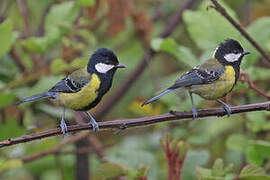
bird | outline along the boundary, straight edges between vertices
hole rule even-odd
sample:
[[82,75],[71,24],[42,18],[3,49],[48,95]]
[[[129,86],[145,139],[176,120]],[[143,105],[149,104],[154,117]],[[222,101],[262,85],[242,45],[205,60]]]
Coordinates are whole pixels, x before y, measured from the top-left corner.
[[98,131],[99,127],[96,121],[93,117],[88,111],[97,105],[101,100],[104,95],[108,92],[112,85],[113,78],[115,73],[118,68],[123,68],[127,67],[123,64],[119,63],[118,59],[114,52],[106,48],[98,48],[91,56],[86,67],[76,70],[62,79],[54,85],[51,89],[44,93],[32,96],[21,100],[15,104],[18,105],[25,102],[32,101],[39,99],[46,98],[53,99],[59,102],[59,104],[63,106],[62,118],[60,123],[61,131],[64,135],[67,131],[67,126],[65,122],[65,109],[67,108],[78,111],[84,111],[90,119],[93,131]]
[[226,112],[229,117],[231,113],[231,109],[229,105],[219,99],[230,93],[236,84],[239,77],[240,71],[240,65],[244,56],[251,53],[248,51],[244,50],[238,41],[229,38],[219,44],[216,48],[211,58],[200,65],[196,66],[182,75],[168,88],[164,91],[143,103],[142,106],[146,105],[155,101],[167,94],[175,91],[180,88],[185,88],[188,92],[191,100],[192,108],[192,118],[195,119],[199,116],[196,108],[194,104],[193,94],[196,94],[203,98],[207,100],[214,100],[221,104],[223,108]]

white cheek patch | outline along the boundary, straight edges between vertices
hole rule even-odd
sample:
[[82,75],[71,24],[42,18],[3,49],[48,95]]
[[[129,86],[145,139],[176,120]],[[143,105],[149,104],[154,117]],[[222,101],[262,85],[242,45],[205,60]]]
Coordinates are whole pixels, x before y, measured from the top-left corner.
[[227,54],[223,57],[229,62],[233,62],[238,61],[242,54],[240,53],[236,54],[232,53],[228,54]]
[[95,65],[95,69],[100,73],[106,73],[113,68],[114,68],[114,65],[110,65],[102,63],[99,63]]

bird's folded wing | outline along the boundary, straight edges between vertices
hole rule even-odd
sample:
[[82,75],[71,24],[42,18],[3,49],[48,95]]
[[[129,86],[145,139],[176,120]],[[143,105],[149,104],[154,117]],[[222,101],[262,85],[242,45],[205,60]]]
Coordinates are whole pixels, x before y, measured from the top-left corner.
[[48,91],[53,92],[57,92],[74,93],[79,91],[90,81],[91,77],[91,73],[90,75],[85,68],[74,71],[74,72],[57,83],[56,83],[54,87],[53,87]]
[[203,64],[201,66],[197,66],[192,69],[183,75],[175,81],[175,83],[168,89],[173,89],[181,87],[187,87],[192,85],[196,85],[205,84],[211,83],[217,80],[224,72],[224,67],[218,64],[217,65],[213,65],[212,60],[207,62],[210,63],[208,67]]

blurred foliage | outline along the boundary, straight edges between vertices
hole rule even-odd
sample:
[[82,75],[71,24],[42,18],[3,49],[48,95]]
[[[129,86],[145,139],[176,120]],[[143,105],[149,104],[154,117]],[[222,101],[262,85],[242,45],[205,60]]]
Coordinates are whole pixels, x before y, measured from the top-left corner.
[[[142,58],[146,47],[151,47],[159,54],[154,57],[153,61],[127,94],[103,120],[107,120],[142,117],[162,114],[171,109],[188,111],[191,107],[189,96],[183,91],[168,95],[153,104],[141,108],[141,102],[170,85],[180,74],[204,61],[211,56],[218,43],[228,38],[238,39],[243,47],[253,53],[244,59],[242,69],[259,88],[270,94],[270,69],[263,62],[259,53],[227,20],[210,7],[210,0],[197,1],[191,10],[185,10],[183,14],[183,23],[179,25],[170,37],[163,39],[158,36],[166,26],[168,19],[184,1],[172,0],[167,1],[155,0],[136,1],[128,0],[49,0],[45,1],[25,0],[20,1],[0,0],[0,94],[0,140],[55,128],[59,124],[62,109],[50,101],[44,100],[24,104],[18,107],[12,105],[19,99],[46,91],[59,80],[74,70],[85,66],[91,53],[99,47],[106,47],[114,50],[120,61],[128,66],[127,70],[117,72],[112,89],[104,98],[108,97],[126,79]],[[253,112],[244,114],[234,115],[229,118],[208,118],[210,120],[167,123],[163,123],[150,127],[125,131],[116,134],[111,132],[99,133],[96,136],[103,146],[106,156],[102,160],[94,153],[89,153],[90,175],[92,179],[115,179],[119,178],[148,180],[167,179],[170,164],[179,165],[183,162],[181,175],[183,180],[231,180],[235,179],[246,180],[269,180],[270,164],[270,112]],[[38,179],[42,180],[53,179],[74,179],[76,157],[73,152],[77,149],[72,143],[60,150],[67,153],[50,155],[28,163],[23,162],[21,158],[53,147],[63,141],[62,137],[53,137],[0,149],[0,179]],[[228,0],[224,2],[219,0],[233,18],[242,24],[256,41],[270,54],[270,0]],[[265,101],[265,98],[250,89],[246,83],[238,82],[233,92],[226,98],[231,106]],[[214,102],[206,101],[196,96],[195,101],[198,108],[206,108],[219,106]],[[66,116],[70,124],[74,124],[72,111],[67,111]],[[178,157],[174,159],[169,156],[169,152]],[[169,140],[166,135],[167,131],[171,134]],[[69,138],[68,134],[64,139]]]

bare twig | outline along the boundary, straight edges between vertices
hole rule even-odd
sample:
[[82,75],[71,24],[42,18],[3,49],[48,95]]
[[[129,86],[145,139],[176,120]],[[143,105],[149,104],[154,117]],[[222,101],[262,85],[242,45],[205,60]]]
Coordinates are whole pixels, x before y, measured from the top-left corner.
[[[97,111],[95,111],[94,116],[98,119],[99,119],[105,116],[114,105],[123,97],[136,81],[140,76],[147,66],[147,62],[151,62],[152,57],[157,53],[152,50],[150,50],[146,52],[144,56],[140,62],[131,74],[127,77],[125,82],[123,82],[123,85],[118,88],[107,100],[103,101],[101,108],[97,109]],[[165,27],[164,31],[161,33],[160,37],[165,38],[169,36],[174,30],[179,23],[182,22],[182,15],[184,11],[185,10],[191,8],[192,6],[196,1],[197,0],[186,0],[176,13],[170,18],[169,19],[168,23]]]
[[214,5],[215,6],[210,6],[212,7],[223,16],[241,33],[260,53],[262,55],[264,62],[270,65],[270,58],[260,45],[249,35],[245,29],[228,14],[225,8],[220,5],[217,1],[218,0],[211,0]]
[[64,176],[64,172],[62,164],[59,156],[56,154],[55,157],[55,161],[57,169],[59,173],[59,175],[61,178],[59,179],[63,180],[65,179]]
[[31,155],[20,159],[25,163],[30,162],[35,160],[36,159],[37,159],[50,154],[54,154],[60,151],[58,150],[65,146],[69,144],[71,144],[79,140],[88,136],[89,134],[89,132],[83,132],[79,134],[75,136],[74,136],[71,138],[64,141],[52,148],[41,152],[35,153],[37,154],[33,154]]
[[93,149],[88,147],[89,148],[83,148],[71,150],[57,152],[58,155],[61,155],[74,154],[72,155],[77,154],[88,154],[93,152]]
[[33,73],[29,74],[26,76],[22,75],[16,79],[15,79],[12,81],[7,83],[2,87],[0,88],[0,92],[5,90],[8,89],[14,88],[27,83],[38,80],[39,78],[45,74],[49,74],[48,73],[50,70],[50,65],[46,65],[48,66],[45,66]]
[[252,4],[251,0],[247,0],[245,1],[245,5],[246,13],[245,11],[246,19],[246,25],[249,25],[251,22],[251,17],[252,13],[251,10],[252,12],[251,6],[252,8]]
[[22,73],[23,72],[26,70],[26,68],[22,62],[21,59],[18,54],[17,54],[15,49],[13,47],[10,52],[10,54],[12,57],[12,58]]
[[[171,111],[170,113],[154,116],[141,118],[137,118],[125,120],[118,120],[102,122],[99,122],[100,131],[104,130],[117,129],[121,129],[121,130],[129,128],[140,127],[158,123],[162,122],[178,120],[191,120],[193,116],[191,111],[185,111],[181,112],[177,111]],[[60,128],[56,128],[58,129],[54,129],[39,133],[36,133],[16,138],[10,138],[6,140],[0,142],[0,148],[3,147],[35,140],[62,134]],[[238,106],[231,107],[232,111],[232,114],[236,114],[245,112],[258,111],[270,111],[270,101],[267,102]],[[216,109],[206,109],[198,111],[198,117],[200,118],[204,117],[217,116],[223,116],[227,113],[221,108]],[[68,132],[73,132],[85,130],[90,130],[93,128],[87,124],[83,125],[73,125],[68,127]],[[59,149],[66,144],[61,143],[55,148]],[[85,134],[85,138],[86,136],[89,134]]]
[[[27,7],[25,3],[27,1],[23,0],[17,0],[17,3],[21,14],[23,18],[24,28],[24,38],[26,38],[30,37],[30,29],[28,21],[28,11]],[[40,68],[41,66],[39,59],[39,56],[38,55],[30,54],[31,58],[32,61],[35,66]]]
[[[75,179],[82,180],[89,180],[90,175],[89,174],[89,164],[88,162],[89,158],[89,154],[76,154],[75,174]],[[87,147],[89,146],[88,141],[84,138],[76,142],[75,145],[77,150],[81,148]]]
[[106,155],[103,144],[98,140],[96,136],[92,135],[88,136],[88,141],[91,146],[93,150],[99,157],[99,158],[104,159],[104,158]]
[[[242,83],[247,82],[249,86],[250,89],[252,89],[259,94],[264,97],[268,99],[269,101],[270,99],[270,95],[266,94],[268,93],[266,92],[263,90],[262,90],[253,83],[250,79],[247,73],[242,71],[240,71],[240,80]],[[244,79],[241,79],[242,76]]]
[[50,9],[54,4],[55,3],[50,3],[46,8],[44,12],[40,21],[40,23],[38,27],[38,31],[37,35],[39,36],[43,36],[45,32],[44,26],[45,24],[45,20],[49,11],[50,11]]
[[25,0],[17,0],[17,3],[21,14],[22,14],[24,26],[24,37],[29,37],[30,35],[30,30],[28,20],[28,13],[27,6],[25,4]]

